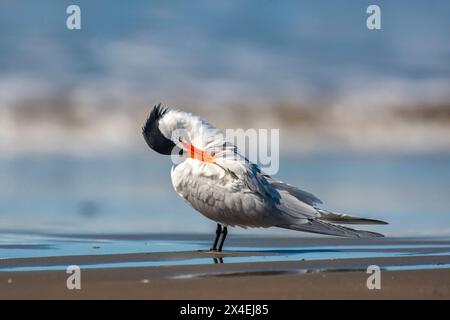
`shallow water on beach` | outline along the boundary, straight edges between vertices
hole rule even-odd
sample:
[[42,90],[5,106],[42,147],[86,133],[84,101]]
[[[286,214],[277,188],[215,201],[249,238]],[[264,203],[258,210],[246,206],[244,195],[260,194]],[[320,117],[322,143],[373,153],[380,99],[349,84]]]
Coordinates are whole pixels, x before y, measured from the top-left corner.
[[[286,246],[289,239],[273,238],[273,245],[266,239],[233,238],[222,254],[212,254],[203,250],[208,249],[211,241],[203,237],[167,235],[158,239],[157,235],[135,237],[131,236],[104,236],[96,235],[72,236],[16,234],[5,234],[0,234],[0,271],[65,270],[69,264],[64,262],[64,257],[75,257],[76,264],[83,268],[111,268],[198,265],[221,263],[229,264],[240,263],[329,260],[336,261],[347,259],[442,256],[450,256],[450,238],[383,239],[374,243],[348,240],[334,243],[332,239],[320,238],[316,240],[309,238],[305,245],[301,245],[302,239],[291,239],[291,244]],[[385,270],[406,270],[440,268],[449,268],[448,263],[423,262],[425,263],[384,265]],[[33,258],[63,257],[58,260],[33,259]],[[103,259],[110,256],[115,254],[114,258]],[[351,267],[358,270],[358,265]],[[340,269],[332,266],[332,270]],[[295,241],[299,244],[294,246]]]
[[[136,154],[122,157],[94,158],[59,157],[0,159],[0,236],[0,271],[13,270],[61,270],[67,268],[66,259],[50,262],[30,261],[35,258],[76,256],[75,263],[85,268],[105,268],[192,265],[295,261],[342,260],[356,258],[380,258],[442,256],[450,255],[449,219],[450,165],[449,156],[379,157],[332,155],[325,157],[290,157],[282,159],[281,168],[278,178],[312,191],[324,200],[324,207],[389,221],[387,226],[367,226],[367,229],[385,234],[388,238],[369,241],[314,238],[301,238],[306,234],[273,228],[249,230],[233,228],[225,245],[226,252],[215,260],[211,254],[198,252],[209,248],[216,225],[188,207],[174,192],[170,183],[170,164],[163,159]],[[416,262],[407,268],[435,268],[434,263],[420,263]],[[420,238],[389,238],[408,235],[425,236]],[[120,255],[114,258],[102,259],[105,255]],[[129,254],[142,254],[137,258],[130,259]],[[179,252],[189,252],[193,254],[180,256]],[[87,256],[99,257],[92,259],[83,259]],[[188,236],[182,232],[196,233]],[[155,256],[158,252],[166,255]]]

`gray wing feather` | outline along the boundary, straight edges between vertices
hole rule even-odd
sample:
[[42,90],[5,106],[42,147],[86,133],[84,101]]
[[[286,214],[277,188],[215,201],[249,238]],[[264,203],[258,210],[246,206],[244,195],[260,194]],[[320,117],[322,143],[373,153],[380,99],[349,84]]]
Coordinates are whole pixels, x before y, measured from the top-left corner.
[[296,187],[289,184],[271,179],[270,178],[269,182],[271,186],[279,190],[284,190],[299,200],[304,202],[312,206],[315,206],[319,204],[323,204],[321,200],[311,193],[301,190]]
[[330,235],[348,237],[355,237],[359,238],[368,237],[383,237],[383,235],[378,233],[362,230],[357,230],[346,227],[335,225],[321,221],[317,220],[311,220],[304,224],[292,224],[278,225],[278,227],[288,229],[306,232],[316,233]]

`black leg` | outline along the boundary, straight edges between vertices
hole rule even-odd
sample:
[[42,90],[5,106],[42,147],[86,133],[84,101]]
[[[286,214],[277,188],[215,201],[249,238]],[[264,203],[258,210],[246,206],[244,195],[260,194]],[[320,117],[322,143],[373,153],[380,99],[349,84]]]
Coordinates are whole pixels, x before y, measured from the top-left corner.
[[216,251],[217,250],[217,246],[219,239],[220,236],[222,231],[222,226],[219,224],[217,224],[216,235],[213,245],[210,250],[212,251]]
[[227,234],[227,228],[225,225],[222,230],[222,235],[217,251],[221,252],[222,250],[223,245],[225,241]]

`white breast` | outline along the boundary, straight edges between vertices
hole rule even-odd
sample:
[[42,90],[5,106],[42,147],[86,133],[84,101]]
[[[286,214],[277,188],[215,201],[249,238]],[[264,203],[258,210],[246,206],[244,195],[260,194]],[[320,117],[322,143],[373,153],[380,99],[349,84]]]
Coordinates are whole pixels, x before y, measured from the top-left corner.
[[171,176],[173,185],[176,192],[190,204],[195,209],[210,219],[225,225],[248,227],[269,227],[274,225],[275,221],[272,211],[272,204],[249,190],[243,181],[226,172],[219,166],[188,158],[180,164],[172,168]]

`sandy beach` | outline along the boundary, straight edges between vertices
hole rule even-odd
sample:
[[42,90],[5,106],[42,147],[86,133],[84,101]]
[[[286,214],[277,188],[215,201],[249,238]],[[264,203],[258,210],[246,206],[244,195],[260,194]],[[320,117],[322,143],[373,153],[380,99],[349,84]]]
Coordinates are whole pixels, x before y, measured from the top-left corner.
[[[140,242],[163,241],[166,246],[171,243],[191,242],[200,247],[207,244],[206,238],[192,236],[170,237],[153,236],[117,237],[105,237],[77,239],[96,254],[69,255],[66,251],[63,256],[50,254],[32,257],[8,258],[3,257],[0,261],[0,299],[450,299],[450,241],[435,239],[382,239],[374,241],[330,238],[306,238],[302,239],[280,238],[253,239],[249,238],[233,238],[230,242],[230,249],[220,254],[197,250],[181,251],[167,251],[103,254],[112,243],[123,245],[123,241],[138,248]],[[65,268],[70,265],[79,265],[81,269],[81,290],[67,290],[66,283],[68,275]],[[366,273],[368,265],[378,265],[381,270],[381,289],[368,290],[366,283],[370,274]],[[97,247],[98,240],[107,241]],[[3,252],[10,250],[3,244]]]

